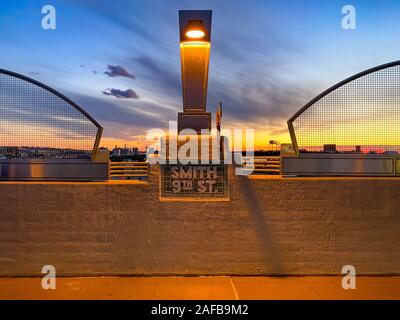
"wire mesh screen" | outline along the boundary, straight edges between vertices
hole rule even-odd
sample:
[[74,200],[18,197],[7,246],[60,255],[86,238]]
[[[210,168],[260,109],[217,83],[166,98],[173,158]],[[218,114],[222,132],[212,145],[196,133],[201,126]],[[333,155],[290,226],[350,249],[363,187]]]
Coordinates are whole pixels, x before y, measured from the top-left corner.
[[57,95],[35,84],[11,75],[0,73],[0,159],[83,159],[90,158],[92,153],[98,128],[86,115]]
[[400,150],[400,66],[395,65],[383,69],[379,69],[348,82],[327,94],[307,108],[293,121],[293,126],[300,152],[351,153],[392,154],[398,154]]

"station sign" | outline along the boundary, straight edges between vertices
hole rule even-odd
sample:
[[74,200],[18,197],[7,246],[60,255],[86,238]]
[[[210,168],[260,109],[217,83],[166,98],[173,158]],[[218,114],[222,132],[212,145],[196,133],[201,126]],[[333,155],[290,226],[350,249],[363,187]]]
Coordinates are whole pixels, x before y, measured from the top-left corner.
[[192,201],[201,200],[205,201],[220,200],[229,200],[228,175],[228,167],[223,164],[197,165],[183,165],[179,164],[173,165],[160,165],[160,200],[187,200]]

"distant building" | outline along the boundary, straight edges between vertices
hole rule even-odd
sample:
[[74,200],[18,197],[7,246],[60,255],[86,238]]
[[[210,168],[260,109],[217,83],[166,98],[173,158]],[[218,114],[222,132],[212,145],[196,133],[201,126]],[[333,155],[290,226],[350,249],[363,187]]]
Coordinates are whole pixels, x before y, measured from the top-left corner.
[[393,150],[388,150],[386,151],[382,154],[389,155],[398,155],[398,152]]
[[64,158],[73,159],[85,159],[90,158],[90,152],[83,150],[69,149],[33,147],[0,147],[0,158],[3,159],[60,159]]
[[116,147],[112,150],[111,155],[116,156],[125,156],[129,154],[129,149],[125,148],[120,148],[116,146],[114,146]]
[[357,153],[362,153],[361,148],[361,146],[357,145],[355,151]]
[[137,147],[132,148],[128,148],[125,146],[124,148],[120,148],[116,146],[115,147],[111,152],[111,156],[116,156],[120,157],[129,156],[135,156],[140,154],[140,153]]
[[131,148],[131,154],[134,155],[138,155],[139,153],[139,151],[137,147],[133,148]]
[[323,149],[324,153],[337,153],[336,144],[324,144]]

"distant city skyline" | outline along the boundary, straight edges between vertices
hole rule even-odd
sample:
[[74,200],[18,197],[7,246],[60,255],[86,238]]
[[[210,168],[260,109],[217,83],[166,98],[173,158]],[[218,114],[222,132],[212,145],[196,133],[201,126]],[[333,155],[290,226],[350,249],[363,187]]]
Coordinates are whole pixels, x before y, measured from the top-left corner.
[[[168,121],[176,120],[177,112],[182,110],[179,52],[178,9],[213,9],[213,22],[208,100],[207,110],[214,112],[219,100],[223,103],[223,128],[255,128],[256,149],[266,149],[270,139],[290,143],[286,122],[298,109],[327,88],[356,73],[374,66],[399,59],[400,45],[398,40],[400,8],[398,1],[351,1],[357,12],[357,30],[344,30],[341,25],[343,1],[228,1],[188,1],[98,1],[56,0],[48,2],[15,0],[0,3],[0,67],[24,74],[55,88],[76,102],[94,117],[105,128],[101,145],[111,148],[115,145],[144,148],[146,130],[154,128],[168,129]],[[42,30],[41,25],[41,7],[51,3],[57,10],[57,30]]]

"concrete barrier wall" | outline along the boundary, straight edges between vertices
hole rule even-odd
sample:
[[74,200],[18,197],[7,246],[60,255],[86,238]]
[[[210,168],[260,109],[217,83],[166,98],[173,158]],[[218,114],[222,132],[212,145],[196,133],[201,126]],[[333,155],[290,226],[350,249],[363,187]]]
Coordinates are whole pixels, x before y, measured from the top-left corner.
[[48,264],[55,265],[58,275],[88,276],[93,275],[225,274],[258,275],[289,274],[309,275],[314,274],[339,274],[343,265],[355,265],[358,274],[400,274],[400,178],[293,178],[289,179],[275,178],[253,179],[230,176],[230,202],[159,202],[157,172],[153,170],[150,182],[125,184],[105,183],[0,183],[0,276],[23,276],[40,275],[42,266]]

